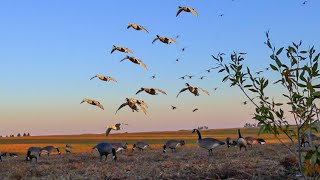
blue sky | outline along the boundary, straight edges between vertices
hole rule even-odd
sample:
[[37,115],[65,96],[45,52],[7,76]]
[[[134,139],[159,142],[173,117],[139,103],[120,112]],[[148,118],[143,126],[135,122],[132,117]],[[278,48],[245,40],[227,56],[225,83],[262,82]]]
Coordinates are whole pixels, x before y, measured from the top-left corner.
[[[1,87],[0,119],[3,123],[0,127],[0,135],[28,131],[34,134],[66,134],[103,132],[105,126],[119,121],[129,123],[125,131],[137,131],[191,129],[199,125],[206,125],[212,128],[239,127],[246,122],[254,122],[249,114],[253,112],[252,106],[242,106],[241,102],[247,99],[235,88],[229,88],[228,84],[221,83],[222,75],[215,72],[207,74],[204,69],[216,66],[210,55],[220,52],[229,53],[233,51],[247,52],[246,64],[254,70],[260,70],[268,66],[271,61],[268,57],[270,53],[264,44],[265,38],[264,32],[269,29],[272,41],[279,47],[302,40],[305,46],[314,45],[319,48],[319,37],[318,9],[320,1],[310,0],[303,6],[300,0],[265,1],[223,0],[198,1],[194,0],[159,0],[147,1],[143,0],[105,1],[14,1],[0,1],[0,77]],[[133,113],[127,108],[122,109],[117,116],[113,114],[127,96],[145,100],[150,105],[149,114]],[[148,72],[128,61],[118,62],[126,55],[120,52],[110,53],[112,45],[128,47],[134,51],[134,56],[142,60],[149,67]],[[187,92],[177,99],[176,95],[186,82],[210,90],[211,96],[202,95],[196,98]],[[138,95],[134,93],[141,87],[153,87],[166,90],[168,95],[151,96],[144,93]],[[151,43],[156,34],[163,36],[179,37],[176,44],[165,45],[159,42]],[[79,104],[84,97],[99,100],[105,107],[105,112],[87,104]],[[97,73],[113,77],[120,83],[105,83],[97,79],[90,81],[89,79]],[[175,18],[179,6],[191,6],[199,13],[198,18],[188,13],[182,13]],[[144,26],[149,30],[149,34],[126,28],[130,21]],[[186,74],[196,75],[196,79],[185,81],[177,79]],[[177,105],[179,110],[172,112],[169,105]],[[209,76],[202,82],[197,78],[203,75]],[[197,113],[189,112],[196,107],[200,108]],[[153,74],[157,74],[157,80],[149,79]],[[218,91],[212,92],[213,87],[219,87]],[[185,52],[181,51],[182,47],[187,47]],[[270,94],[275,94],[274,90],[270,89]],[[223,17],[217,16],[224,13]],[[179,62],[174,61],[179,58]]]

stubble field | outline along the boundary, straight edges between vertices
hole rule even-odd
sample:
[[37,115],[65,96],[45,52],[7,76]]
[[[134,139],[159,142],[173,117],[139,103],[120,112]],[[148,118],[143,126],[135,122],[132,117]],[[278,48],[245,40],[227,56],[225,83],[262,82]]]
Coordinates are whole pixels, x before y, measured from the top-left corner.
[[[214,156],[208,158],[208,151],[198,147],[195,142],[197,138],[197,134],[192,134],[190,130],[185,131],[142,133],[132,133],[114,134],[107,137],[103,135],[85,135],[63,136],[32,137],[18,138],[0,138],[0,152],[16,152],[19,156],[16,158],[6,156],[0,164],[0,179],[253,179],[294,179],[297,168],[295,160],[279,142],[270,135],[260,135],[259,137],[266,139],[268,145],[255,145],[246,151],[239,151],[239,149],[234,147],[228,149],[226,145],[217,148],[213,150]],[[110,142],[129,142],[129,150],[117,154],[118,158],[116,162],[113,162],[110,154],[107,160],[100,162],[98,153],[90,150],[95,144],[103,141]],[[43,155],[39,158],[37,163],[25,161],[26,152],[29,146],[38,146],[42,147],[48,145],[55,145],[63,152],[60,156],[55,153],[50,156]],[[226,137],[237,138],[236,129],[222,129],[220,130],[212,130],[202,131],[202,137],[213,137],[224,141]],[[162,146],[167,139],[182,139],[186,140],[186,145],[180,148],[173,154],[170,150],[166,153],[162,153]],[[151,148],[146,150],[142,153],[137,151],[131,152],[132,144],[137,141],[144,141],[150,144]],[[253,136],[257,137],[257,129],[242,129],[243,136]],[[73,154],[65,154],[64,149],[65,144],[70,144],[73,148]]]

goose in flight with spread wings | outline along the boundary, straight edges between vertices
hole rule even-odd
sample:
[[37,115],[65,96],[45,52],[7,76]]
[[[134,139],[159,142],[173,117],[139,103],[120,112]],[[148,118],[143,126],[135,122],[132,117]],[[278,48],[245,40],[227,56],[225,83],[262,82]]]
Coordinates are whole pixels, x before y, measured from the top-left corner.
[[87,102],[89,104],[97,106],[103,110],[104,110],[104,108],[102,104],[98,101],[90,99],[84,98],[83,100],[80,104],[84,103],[83,102]]
[[135,93],[137,94],[143,91],[144,91],[149,94],[152,95],[157,95],[159,94],[155,91],[158,91],[163,94],[167,95],[165,91],[159,89],[153,88],[145,88],[141,87],[141,89]]
[[147,70],[147,66],[140,60],[132,56],[127,56],[120,61],[121,62],[125,60],[128,59],[132,62],[136,64],[138,64],[143,68],[146,70]]
[[97,77],[101,80],[103,81],[107,81],[105,82],[110,81],[117,82],[115,79],[108,76],[105,76],[97,74],[97,75],[91,78],[90,80],[91,80]]
[[184,92],[184,91],[188,90],[193,94],[196,96],[200,96],[199,95],[198,89],[205,93],[205,94],[209,95],[209,92],[199,87],[194,87],[190,86],[187,82],[186,85],[187,87],[182,89],[178,94],[176,97],[178,97],[180,93]]
[[122,108],[126,106],[129,106],[132,110],[132,112],[136,111],[139,112],[139,109],[143,111],[146,114],[147,111],[146,110],[148,107],[146,103],[144,101],[131,98],[126,98],[126,102],[120,105],[120,106],[117,110],[115,114],[117,114],[118,111]]
[[155,41],[159,40],[163,43],[167,44],[171,44],[172,42],[176,43],[176,40],[170,37],[162,37],[158,35],[157,34],[155,38],[152,42],[153,45]]
[[178,9],[179,9],[176,15],[176,17],[183,11],[187,12],[191,12],[193,15],[198,16],[198,14],[193,8],[189,7],[183,7],[179,6]]
[[111,52],[111,54],[115,51],[117,50],[118,51],[126,53],[130,53],[133,54],[133,51],[125,47],[122,47],[113,45]]
[[118,123],[117,124],[109,125],[107,126],[106,135],[107,136],[110,134],[111,130],[116,130],[117,131],[122,129],[124,128],[119,127],[123,124],[124,125],[128,125],[128,124]]
[[128,24],[127,29],[131,28],[132,27],[134,29],[139,31],[142,30],[148,33],[149,33],[147,29],[140,25],[129,22],[129,26]]

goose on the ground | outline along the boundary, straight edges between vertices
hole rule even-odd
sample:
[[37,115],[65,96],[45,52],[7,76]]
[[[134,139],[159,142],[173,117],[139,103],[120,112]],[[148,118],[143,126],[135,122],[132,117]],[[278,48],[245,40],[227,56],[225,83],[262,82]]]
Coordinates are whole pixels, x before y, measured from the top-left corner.
[[147,66],[139,59],[132,56],[127,56],[121,60],[119,61],[121,62],[127,59],[131,61],[131,62],[139,65],[146,70],[147,70]]
[[42,148],[41,149],[41,153],[45,153],[49,156],[52,152],[57,151],[60,156],[61,154],[61,153],[59,149],[59,148],[52,146],[47,146]]
[[84,98],[82,102],[79,104],[85,103],[83,102],[87,102],[89,104],[97,106],[103,110],[104,110],[104,108],[102,104],[98,101],[90,99]]
[[166,95],[166,92],[160,89],[152,88],[145,88],[141,87],[141,89],[135,93],[137,94],[143,91],[144,91],[149,94],[152,95],[158,95],[157,91],[161,93]]
[[198,136],[198,138],[197,142],[200,147],[208,150],[209,152],[209,156],[212,156],[213,154],[212,150],[217,147],[225,144],[225,143],[217,139],[213,138],[202,138],[201,135],[200,131],[197,129],[193,129],[192,133],[193,133],[197,132]]
[[129,22],[129,26],[128,24],[127,29],[131,28],[131,27],[136,30],[141,31],[142,30],[148,33],[149,33],[147,29],[144,27],[140,25]]
[[106,157],[106,161],[107,159],[108,154],[110,154],[112,153],[113,157],[113,160],[116,160],[117,159],[115,147],[114,149],[111,144],[106,142],[102,142],[104,143],[100,143],[96,145],[93,149],[97,149],[98,153],[99,151],[100,157],[100,162],[102,161],[102,157],[104,156]]
[[37,156],[39,156],[40,158],[41,154],[41,148],[39,147],[29,147],[27,151],[26,161],[32,161],[32,159],[36,159],[37,162]]
[[180,93],[185,92],[183,91],[189,90],[189,92],[190,92],[196,96],[200,96],[199,95],[198,89],[205,93],[205,94],[209,95],[209,92],[199,87],[194,87],[190,86],[187,82],[186,85],[187,87],[182,89],[178,94],[176,97],[178,97]]
[[241,148],[244,147],[246,151],[247,149],[247,140],[246,142],[245,138],[243,138],[241,134],[240,129],[238,129],[238,134],[237,145],[240,149],[241,152]]
[[229,137],[226,138],[226,143],[228,148],[232,146],[236,146],[237,144],[237,142],[233,140]]
[[72,146],[68,144],[65,146],[65,148],[66,154],[70,154],[72,149]]
[[127,150],[128,146],[128,143],[124,142],[112,142],[114,143],[110,143],[114,149],[115,149],[117,153],[124,150]]
[[181,146],[185,145],[185,141],[183,140],[168,140],[164,146],[163,144],[163,152],[166,153],[166,149],[169,148],[173,151],[171,152],[176,152],[176,148],[179,146]]
[[183,11],[187,12],[191,12],[194,16],[198,16],[198,14],[193,8],[189,7],[183,7],[179,6],[178,9],[178,13],[177,11],[176,17]]
[[146,142],[135,142],[137,143],[133,144],[132,153],[136,148],[139,149],[140,152],[143,152],[145,148],[146,149],[148,147],[150,147],[150,145],[145,143]]

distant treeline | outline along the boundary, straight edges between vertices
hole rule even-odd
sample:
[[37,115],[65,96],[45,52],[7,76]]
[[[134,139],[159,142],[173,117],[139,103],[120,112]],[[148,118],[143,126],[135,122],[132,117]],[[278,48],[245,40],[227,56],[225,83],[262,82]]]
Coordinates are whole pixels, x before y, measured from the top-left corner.
[[[22,136],[19,132],[16,136],[14,135],[7,135],[4,137],[25,137],[30,136],[30,133],[23,133]],[[5,136],[0,136],[0,138],[3,137]]]

